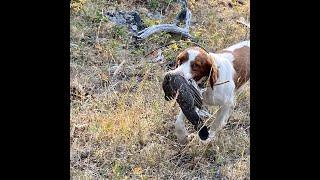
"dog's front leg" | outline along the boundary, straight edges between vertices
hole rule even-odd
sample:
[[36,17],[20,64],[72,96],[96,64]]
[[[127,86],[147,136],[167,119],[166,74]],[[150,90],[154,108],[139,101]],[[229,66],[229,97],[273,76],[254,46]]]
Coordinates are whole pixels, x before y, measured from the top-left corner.
[[217,117],[216,118],[212,124],[209,133],[209,139],[207,140],[211,140],[216,134],[219,130],[220,130],[226,125],[229,118],[233,110],[233,104],[229,103],[230,104],[226,104],[222,106],[221,106],[217,113]]
[[175,123],[175,133],[179,142],[179,143],[183,144],[187,143],[187,137],[188,133],[186,128],[185,125],[185,121],[184,123],[185,116],[182,111],[181,109],[179,113],[179,114]]

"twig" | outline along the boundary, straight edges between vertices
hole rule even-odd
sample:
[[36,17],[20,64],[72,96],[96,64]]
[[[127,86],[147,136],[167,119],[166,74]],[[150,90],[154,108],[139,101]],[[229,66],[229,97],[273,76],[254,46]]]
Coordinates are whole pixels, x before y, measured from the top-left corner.
[[114,72],[113,77],[114,77],[118,74],[126,60],[123,60],[121,63]]
[[214,84],[213,86],[216,86],[224,84],[230,81],[229,80],[219,83]]
[[235,21],[237,22],[244,25],[250,29],[250,23],[245,22],[244,18],[241,18],[238,20]]
[[[96,38],[96,43],[99,43],[99,40],[98,42],[99,38],[100,30],[102,22],[102,20],[100,20],[99,25],[97,29]],[[103,14],[103,9],[101,10],[102,12],[101,13]]]

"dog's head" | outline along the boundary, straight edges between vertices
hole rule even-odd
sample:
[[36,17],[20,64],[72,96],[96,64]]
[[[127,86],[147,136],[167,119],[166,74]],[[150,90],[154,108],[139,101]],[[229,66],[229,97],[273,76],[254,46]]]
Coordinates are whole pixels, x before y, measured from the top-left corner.
[[205,78],[207,78],[210,74],[209,81],[212,88],[215,82],[216,82],[217,76],[217,70],[215,66],[213,66],[213,57],[210,56],[207,52],[202,49],[198,47],[192,47],[186,49],[179,54],[176,59],[176,67],[175,69],[168,72],[168,73],[173,74],[178,74],[182,76],[187,80],[192,79],[196,81],[196,82],[200,82]]

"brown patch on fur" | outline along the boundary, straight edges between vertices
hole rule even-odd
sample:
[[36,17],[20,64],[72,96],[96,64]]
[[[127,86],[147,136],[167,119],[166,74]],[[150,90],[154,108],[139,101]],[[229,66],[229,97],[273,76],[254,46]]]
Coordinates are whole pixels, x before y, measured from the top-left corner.
[[208,76],[210,71],[211,65],[211,61],[209,61],[209,58],[207,54],[202,52],[201,52],[196,56],[194,61],[190,63],[191,67],[191,72],[193,76],[193,79],[196,81],[200,80],[202,77],[207,76]]
[[250,48],[246,46],[236,49],[232,52],[233,51],[223,50],[216,52],[219,53],[231,53],[234,57],[233,66],[235,70],[235,74],[234,77],[233,77],[236,88],[237,89],[250,79]]
[[[219,74],[217,66],[215,64],[210,68],[212,68],[210,78],[209,80],[211,88],[213,88],[213,86],[216,82],[218,78]],[[211,62],[214,62],[214,59],[212,58]]]
[[176,68],[180,65],[187,61],[189,57],[188,52],[187,54],[187,50],[184,50],[184,51],[180,53],[177,57],[176,62]]
[[234,81],[237,89],[250,79],[250,48],[246,46],[245,46],[238,49],[235,49],[232,53],[234,57],[233,65],[236,72],[234,76]]
[[212,64],[213,60],[212,57],[207,54],[203,49],[196,47],[192,48],[195,49],[199,51],[200,53],[196,56],[194,61],[192,62],[191,63],[191,73],[193,74],[193,78],[195,81],[199,81],[202,78],[206,76],[209,76],[211,70],[211,76],[210,74],[209,81],[212,88],[215,83],[216,83],[218,76],[218,71],[216,66]]
[[187,61],[189,57],[188,58],[188,53],[187,51],[191,49],[199,51],[200,53],[196,56],[194,61],[190,63],[191,67],[191,70],[192,76],[195,81],[199,81],[202,77],[209,76],[211,69],[211,74],[209,78],[209,81],[212,88],[214,87],[212,86],[216,83],[218,76],[218,71],[216,66],[212,65],[213,59],[213,57],[209,56],[206,51],[198,47],[192,47],[185,50],[178,55],[176,63],[176,67],[177,67]]

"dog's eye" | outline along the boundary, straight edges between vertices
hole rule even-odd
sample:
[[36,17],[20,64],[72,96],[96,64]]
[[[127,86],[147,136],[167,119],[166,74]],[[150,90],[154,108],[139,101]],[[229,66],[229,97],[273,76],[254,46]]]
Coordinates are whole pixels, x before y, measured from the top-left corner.
[[191,64],[191,68],[195,68],[199,66],[197,65],[199,64],[193,63]]

